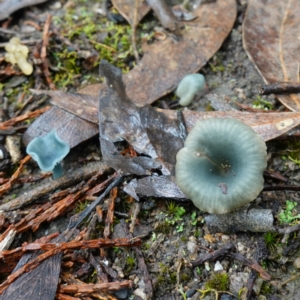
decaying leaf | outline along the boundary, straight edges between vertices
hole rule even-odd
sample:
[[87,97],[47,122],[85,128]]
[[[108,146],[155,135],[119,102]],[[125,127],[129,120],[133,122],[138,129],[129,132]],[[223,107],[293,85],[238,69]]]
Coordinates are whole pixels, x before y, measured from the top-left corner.
[[[221,118],[235,118],[240,120],[246,124],[250,126],[259,134],[260,134],[264,141],[268,141],[277,137],[297,126],[300,124],[300,112],[273,113],[253,113],[234,111],[199,112],[187,110],[184,110],[183,113],[184,119],[187,127],[187,131],[190,131],[195,125],[198,120],[200,120],[214,117]],[[176,111],[159,109],[158,110],[166,114],[172,120],[177,118],[177,114]]]
[[[183,137],[180,130],[178,120],[175,119],[171,121],[163,114],[149,106],[141,108],[136,107],[127,97],[125,91],[125,87],[122,80],[121,70],[103,61],[100,65],[100,72],[106,79],[108,87],[106,91],[101,93],[100,97],[99,112],[99,116],[100,140],[101,150],[104,160],[114,168],[124,174],[150,175],[158,169],[164,175],[174,174],[175,156],[177,152],[183,145]],[[124,140],[127,141],[137,152],[142,155],[134,158],[125,158],[119,154],[113,143]],[[141,171],[145,173],[136,173]],[[163,150],[168,148],[168,151]]]
[[35,121],[26,131],[23,136],[23,141],[26,146],[32,139],[36,137],[45,135],[52,130],[55,129],[61,139],[68,143],[71,148],[88,139],[94,136],[98,133],[98,126],[93,123],[80,118],[75,115],[68,112],[55,106],[49,110],[37,119]]
[[[243,26],[243,37],[244,47],[248,55],[255,65],[266,83],[270,84],[276,82],[299,82],[299,62],[300,44],[299,40],[300,24],[300,3],[298,0],[280,1],[271,1],[249,0],[247,11]],[[282,95],[278,96],[279,100],[292,111],[300,111],[300,94],[292,94],[290,95]]]
[[178,32],[176,36],[172,35],[168,36],[165,40],[155,42],[144,49],[144,55],[139,64],[132,70],[124,76],[124,80],[126,87],[126,93],[133,103],[139,106],[151,103],[175,89],[182,78],[187,74],[197,72],[214,54],[218,50],[229,33],[234,23],[236,16],[236,1],[232,0],[223,0],[200,6],[194,13],[197,18],[190,22],[182,22],[182,27]]
[[[51,300],[55,298],[57,287],[59,281],[59,277],[61,266],[61,260],[62,254],[60,253],[41,263],[38,267],[26,274],[19,278],[8,287],[0,296],[0,300],[4,300],[25,299],[37,300],[41,299],[42,294],[42,299]],[[32,259],[36,257],[38,253],[28,253],[23,256],[16,267],[14,271],[15,272]]]
[[[135,0],[112,0],[112,2],[114,6],[119,12],[127,21],[131,26],[135,26],[134,22],[134,18]],[[138,1],[137,16],[137,24],[142,20],[145,15],[149,12],[151,8],[149,6],[145,1],[141,0]]]
[[99,88],[95,96],[92,89],[92,93],[88,94],[87,95],[86,90],[82,90],[77,93],[73,93],[65,92],[50,90],[37,90],[31,89],[31,92],[37,95],[43,94],[51,96],[51,103],[58,106],[67,111],[78,117],[94,123],[98,123],[98,114],[97,110],[98,97],[100,90]]
[[5,19],[9,17],[12,13],[24,7],[25,7],[42,3],[48,1],[46,0],[3,0],[5,1],[0,1],[0,21]]

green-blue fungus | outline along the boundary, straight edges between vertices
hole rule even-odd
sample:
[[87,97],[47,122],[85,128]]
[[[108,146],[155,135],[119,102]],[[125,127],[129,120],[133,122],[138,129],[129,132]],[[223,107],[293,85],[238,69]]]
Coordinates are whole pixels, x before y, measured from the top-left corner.
[[70,149],[69,145],[58,137],[57,133],[54,129],[46,135],[42,137],[37,137],[32,140],[27,146],[26,151],[37,163],[40,169],[45,172],[53,171],[53,178],[55,179],[61,177],[63,174],[63,170],[61,162],[65,156],[69,153]]
[[263,188],[264,179],[263,174],[267,164],[267,158],[266,145],[262,138],[249,126],[236,119],[230,118],[210,118],[198,122],[188,135],[183,148],[178,153],[176,159],[176,180],[178,185],[181,189],[193,202],[196,207],[203,211],[216,214],[225,214],[248,203],[256,198]]

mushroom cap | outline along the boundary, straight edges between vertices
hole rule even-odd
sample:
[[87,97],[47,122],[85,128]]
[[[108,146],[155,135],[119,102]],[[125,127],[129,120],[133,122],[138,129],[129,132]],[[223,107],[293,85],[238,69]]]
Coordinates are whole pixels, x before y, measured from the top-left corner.
[[55,130],[53,130],[46,135],[42,137],[37,137],[32,140],[27,146],[26,151],[38,164],[41,170],[47,172],[52,171],[57,164],[69,153],[70,149],[69,145],[59,138]]
[[179,104],[183,106],[186,106],[190,104],[196,94],[203,88],[205,83],[205,79],[203,75],[201,74],[189,74],[185,76],[184,76],[182,80],[180,82],[175,92],[178,97],[180,97]]
[[177,153],[176,172],[176,176],[177,184],[180,188],[193,202],[196,207],[203,211],[216,214],[224,214],[244,205],[255,199],[262,189],[264,181],[263,176],[263,172],[267,165],[267,159],[266,144],[258,134],[249,126],[236,119],[230,118],[211,118],[198,122],[188,135],[183,148]]

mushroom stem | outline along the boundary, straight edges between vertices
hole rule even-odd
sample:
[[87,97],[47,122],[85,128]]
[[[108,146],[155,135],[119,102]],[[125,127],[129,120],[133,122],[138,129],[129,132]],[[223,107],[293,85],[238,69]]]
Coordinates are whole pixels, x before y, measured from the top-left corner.
[[61,163],[57,163],[54,168],[52,172],[53,172],[53,179],[56,179],[62,176],[64,172],[63,169],[63,168]]

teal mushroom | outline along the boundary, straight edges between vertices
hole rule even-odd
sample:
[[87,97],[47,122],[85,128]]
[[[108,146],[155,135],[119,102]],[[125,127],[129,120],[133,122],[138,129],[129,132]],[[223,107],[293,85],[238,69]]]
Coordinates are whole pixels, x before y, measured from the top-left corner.
[[224,214],[242,206],[255,199],[262,189],[264,181],[263,176],[263,172],[267,165],[267,155],[265,143],[259,135],[249,126],[236,119],[230,118],[211,118],[198,122],[188,135],[183,148],[178,153],[176,159],[176,180],[178,185],[181,189],[193,202],[196,207],[203,211],[216,214]]
[[63,174],[63,169],[60,162],[62,161],[65,156],[69,153],[70,149],[69,145],[59,138],[55,130],[53,130],[46,135],[42,137],[37,137],[32,140],[27,146],[26,151],[38,164],[38,165],[42,171],[48,172],[52,171],[54,179],[61,177]]
[[203,89],[205,83],[205,79],[203,75],[201,74],[188,74],[181,80],[176,90],[175,94],[180,98],[179,103],[182,106],[188,106],[191,102],[196,94],[202,89]]

